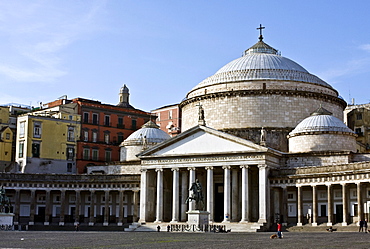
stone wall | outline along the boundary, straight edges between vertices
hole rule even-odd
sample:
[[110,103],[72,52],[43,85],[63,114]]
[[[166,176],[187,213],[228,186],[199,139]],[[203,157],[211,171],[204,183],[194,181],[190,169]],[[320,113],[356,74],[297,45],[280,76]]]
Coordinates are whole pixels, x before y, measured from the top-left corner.
[[289,138],[289,152],[294,153],[316,151],[347,151],[356,152],[356,141],[355,136],[350,135],[346,134],[329,133],[327,134],[312,134],[296,136]]
[[350,162],[350,158],[348,154],[338,155],[334,155],[329,153],[328,155],[308,155],[310,154],[295,155],[289,156],[286,161],[286,166],[292,168],[311,166],[322,166],[338,164],[345,164]]

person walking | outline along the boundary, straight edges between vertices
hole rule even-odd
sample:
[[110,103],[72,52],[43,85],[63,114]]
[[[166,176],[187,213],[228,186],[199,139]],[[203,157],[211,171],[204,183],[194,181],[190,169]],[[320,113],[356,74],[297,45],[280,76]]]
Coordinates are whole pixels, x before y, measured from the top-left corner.
[[368,228],[367,219],[364,220],[364,225],[365,233],[369,232],[368,231]]
[[364,222],[362,219],[359,221],[359,232],[363,232]]
[[281,223],[279,223],[281,222],[277,223],[277,235],[280,240],[282,237],[281,227]]

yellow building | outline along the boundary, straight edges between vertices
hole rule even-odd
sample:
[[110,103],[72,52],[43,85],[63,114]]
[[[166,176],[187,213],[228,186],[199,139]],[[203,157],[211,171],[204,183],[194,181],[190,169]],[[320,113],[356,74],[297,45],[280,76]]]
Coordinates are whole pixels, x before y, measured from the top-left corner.
[[16,161],[18,168],[14,171],[25,173],[76,173],[76,165],[75,160],[77,137],[80,133],[80,115],[63,111],[56,109],[47,109],[22,115],[18,117],[17,124],[17,132]]
[[3,171],[12,164],[12,151],[13,135],[13,131],[8,127],[10,126],[4,126],[4,127],[0,129],[0,171]]

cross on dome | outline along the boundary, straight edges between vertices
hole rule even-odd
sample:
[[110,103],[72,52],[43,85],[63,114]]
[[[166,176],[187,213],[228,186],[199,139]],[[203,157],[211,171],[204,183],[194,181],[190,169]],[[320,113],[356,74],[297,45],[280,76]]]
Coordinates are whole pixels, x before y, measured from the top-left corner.
[[259,40],[262,41],[263,40],[262,31],[262,30],[266,28],[261,25],[263,24],[260,24],[259,28],[256,29],[258,29],[260,33]]

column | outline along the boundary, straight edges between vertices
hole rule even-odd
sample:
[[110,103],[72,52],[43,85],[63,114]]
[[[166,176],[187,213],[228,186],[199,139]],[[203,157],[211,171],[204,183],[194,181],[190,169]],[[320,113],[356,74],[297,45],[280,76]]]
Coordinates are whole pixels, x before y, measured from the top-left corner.
[[186,204],[186,200],[188,196],[188,189],[189,184],[188,181],[189,177],[188,175],[188,171],[182,171],[181,174],[181,197],[182,195],[181,202],[181,221],[186,221],[187,219],[186,213],[188,209],[188,205]]
[[172,210],[172,218],[171,222],[174,223],[178,222],[179,220],[179,168],[174,168],[170,169],[173,171],[173,187]]
[[157,190],[156,209],[156,218],[155,222],[162,222],[163,218],[163,169],[159,168],[157,170],[156,168],[157,176]]
[[249,179],[248,172],[249,166],[247,165],[242,165],[241,167],[240,165],[241,171],[242,176],[241,174],[242,180],[241,178],[242,183],[241,188],[242,193],[241,200],[242,200],[241,207],[241,221],[239,222],[243,223],[248,222],[249,218],[249,206],[248,208],[249,200],[249,186],[248,188],[249,183]]
[[135,190],[133,191],[133,195],[134,201],[133,199],[134,204],[133,211],[133,222],[137,222],[138,220],[138,213],[139,197],[139,190]]
[[94,226],[95,218],[95,190],[91,190],[90,193],[90,213],[89,222],[89,226]]
[[357,203],[358,211],[358,221],[362,220],[363,218],[363,207],[361,191],[361,182],[358,182],[357,185],[357,201],[358,205]]
[[109,208],[109,190],[105,190],[104,192],[105,198],[104,215],[104,219],[103,226],[108,226],[109,224],[110,211]]
[[302,226],[302,210],[303,212],[302,207],[303,209],[302,200],[302,186],[297,186],[297,226]]
[[312,201],[313,199],[312,208],[312,226],[317,226],[317,221],[318,213],[317,206],[318,208],[317,201],[317,185],[312,185]]
[[[193,193],[189,190],[191,186],[191,184],[193,184],[194,183],[196,179],[195,172],[195,167],[190,167],[188,168],[189,172],[189,182],[188,195],[186,196],[191,196],[192,194]],[[189,201],[189,203],[188,210],[191,211],[195,210],[195,203],[196,205],[195,201]]]
[[47,226],[50,224],[50,220],[49,222],[51,211],[51,199],[50,201],[51,192],[50,190],[46,190],[45,207],[45,214],[44,225]]
[[120,190],[119,192],[118,199],[119,210],[118,217],[119,215],[118,220],[117,226],[122,226],[123,224],[123,201],[124,191]]
[[74,191],[76,192],[76,203],[75,214],[74,221],[75,219],[75,224],[79,224],[80,215],[81,211],[80,208],[81,210],[81,191],[79,190]]
[[34,225],[34,220],[36,205],[36,198],[35,191],[37,190],[32,189],[31,191],[31,195],[30,199],[31,203],[30,204],[30,214],[29,225]]
[[66,192],[65,190],[61,190],[61,196],[60,201],[61,205],[60,208],[60,219],[59,224],[60,226],[64,226],[65,211],[66,199],[65,201]]
[[148,185],[147,180],[148,174],[147,169],[141,169],[141,175],[140,194],[140,217],[138,222],[141,224],[145,224],[146,223],[147,205],[146,207],[147,201],[147,191]]
[[16,189],[15,198],[14,216],[14,225],[19,225],[20,208],[20,189]]
[[283,202],[282,209],[283,221],[282,225],[287,226],[288,222],[288,190],[286,185],[285,184],[282,188],[282,204]]
[[342,197],[343,213],[343,219],[342,226],[347,226],[348,224],[348,200],[347,189],[347,185],[346,183],[342,183]]
[[237,221],[239,213],[238,212],[239,201],[238,182],[238,170],[239,169],[235,168],[231,170],[232,176],[232,189],[231,196],[232,200],[231,219],[233,221]]
[[259,218],[258,223],[266,223],[267,221],[267,211],[269,206],[268,189],[268,181],[267,176],[268,178],[268,166],[265,164],[261,164],[263,165],[258,165],[259,171]]
[[214,167],[210,166],[205,167],[205,168],[207,172],[207,186],[206,201],[207,199],[206,208],[207,208],[206,210],[210,213],[209,216],[209,222],[212,223],[214,218],[213,215],[214,196],[213,195],[213,168]]
[[332,194],[332,186],[333,185],[329,184],[327,186],[327,191],[328,207],[328,219],[327,226],[332,226],[333,211]]
[[230,180],[231,182],[230,175],[230,166],[226,166],[228,165],[222,167],[224,170],[224,218],[222,222],[230,222],[230,212],[231,214],[230,205]]

